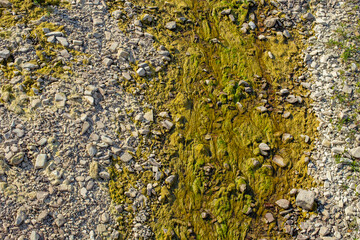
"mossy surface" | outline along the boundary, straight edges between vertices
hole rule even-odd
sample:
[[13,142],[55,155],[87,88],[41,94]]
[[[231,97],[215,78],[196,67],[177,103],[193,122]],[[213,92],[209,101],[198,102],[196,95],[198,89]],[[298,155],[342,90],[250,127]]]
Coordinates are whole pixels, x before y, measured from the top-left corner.
[[[306,188],[312,186],[313,182],[307,175],[307,167],[301,157],[312,148],[311,144],[305,143],[301,135],[314,136],[317,122],[311,110],[305,91],[295,80],[301,73],[302,67],[298,56],[301,43],[296,38],[287,40],[273,32],[267,42],[257,40],[258,31],[245,35],[240,30],[242,23],[248,19],[250,13],[255,12],[257,16],[270,10],[271,6],[256,6],[246,1],[205,1],[185,0],[167,1],[156,0],[152,1],[134,1],[144,7],[143,13],[154,15],[157,19],[145,29],[156,37],[156,45],[163,45],[172,52],[172,63],[151,80],[151,89],[145,92],[148,99],[159,111],[169,109],[176,122],[176,128],[164,139],[155,140],[154,144],[162,147],[157,152],[163,164],[169,167],[178,177],[178,183],[175,187],[163,186],[156,191],[163,200],[153,206],[153,217],[150,224],[158,239],[243,239],[247,237],[251,239],[258,239],[265,236],[274,236],[278,239],[289,238],[282,230],[281,226],[267,225],[262,221],[268,203],[273,203],[280,198],[289,198],[288,193],[291,188]],[[288,104],[277,92],[287,87],[293,94],[304,97],[301,104]],[[124,179],[114,167],[111,185],[134,184],[131,179]],[[288,166],[282,168],[273,163],[272,158],[275,154],[283,157]],[[269,144],[271,150],[267,156],[262,156],[258,146],[261,142]],[[221,16],[220,11],[231,8],[236,20],[233,24],[226,16]],[[114,199],[122,203],[126,202],[114,187],[109,190]],[[175,32],[163,28],[168,21],[176,21],[178,26]],[[109,1],[110,9],[115,10],[122,6],[122,1]],[[282,133],[288,133],[295,137],[292,142],[282,142]],[[245,86],[238,83],[242,79],[250,84],[252,91],[245,91]],[[260,113],[256,107],[266,105],[268,112]],[[125,17],[118,25],[125,30],[127,21]],[[148,79],[136,78],[138,84],[148,82]],[[288,119],[281,116],[285,111],[292,112]],[[130,90],[136,87],[127,82],[123,84]],[[203,211],[210,215],[204,219],[200,216]],[[274,54],[274,59],[268,58],[268,50]],[[185,23],[179,20],[180,16],[190,20]]]
[[17,24],[26,24],[33,20],[38,20],[39,18],[52,12],[52,7],[60,5],[64,7],[68,7],[70,6],[68,2],[57,0],[8,0],[11,4],[10,8],[0,8],[0,27],[4,28],[8,28]]

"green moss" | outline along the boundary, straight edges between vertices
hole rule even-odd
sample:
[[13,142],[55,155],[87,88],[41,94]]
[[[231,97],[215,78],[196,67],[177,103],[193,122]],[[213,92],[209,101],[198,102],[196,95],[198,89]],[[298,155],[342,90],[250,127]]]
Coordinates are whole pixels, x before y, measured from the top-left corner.
[[[157,79],[146,97],[156,108],[170,110],[172,116],[182,116],[184,121],[176,127],[164,141],[154,141],[159,156],[164,156],[162,162],[171,168],[178,175],[178,186],[171,190],[164,186],[157,189],[164,200],[159,205],[153,206],[153,215],[158,221],[151,226],[158,239],[165,239],[164,228],[173,230],[175,235],[188,239],[193,237],[183,223],[191,225],[197,238],[222,239],[244,239],[246,235],[256,239],[266,236],[282,238],[286,235],[270,229],[269,233],[263,227],[262,219],[264,212],[263,206],[265,202],[272,202],[285,196],[291,187],[304,188],[313,184],[311,179],[306,175],[307,167],[300,159],[304,151],[310,151],[312,146],[305,143],[298,137],[302,134],[313,136],[317,125],[315,116],[308,110],[295,105],[284,104],[276,92],[282,88],[289,88],[295,95],[305,95],[304,89],[299,89],[288,76],[297,76],[302,73],[293,69],[300,69],[298,55],[301,43],[297,38],[290,40],[275,37],[266,42],[258,41],[255,34],[243,35],[239,29],[251,10],[259,15],[270,10],[269,6],[256,9],[251,9],[246,1],[167,1],[157,0],[153,1],[135,1],[136,4],[146,7],[155,5],[160,8],[155,11],[145,8],[144,13],[148,13],[156,16],[156,21],[145,29],[156,37],[156,46],[161,44],[171,51],[174,62],[157,75]],[[185,17],[193,22],[184,24],[178,21],[178,29],[173,32],[163,29],[166,23],[179,17]],[[274,107],[272,112],[261,114],[255,109],[262,104],[260,94]],[[280,154],[290,164],[283,169],[276,166],[271,160],[274,154]],[[230,7],[237,20],[235,24],[219,14],[222,10]],[[258,147],[261,142],[267,143],[272,149],[268,156],[262,156]],[[287,143],[281,142],[280,131],[294,135],[294,141]],[[237,86],[240,80],[246,80],[253,89],[252,93],[245,92],[245,86]],[[290,111],[293,117],[286,119],[276,112],[277,107],[283,111]],[[199,212],[205,209],[212,216],[206,221],[200,218]],[[109,7],[113,10],[122,5],[122,1],[109,1]],[[137,86],[125,82],[124,86],[130,91]],[[120,23],[120,29],[126,29],[126,19]],[[210,40],[217,37],[221,44],[214,44]],[[275,59],[269,59],[267,51],[274,53]],[[310,107],[310,101],[305,98],[303,106]],[[270,87],[264,90],[261,85],[266,81]],[[251,206],[253,212],[250,216],[245,214]],[[259,161],[259,166],[254,167],[254,157]],[[237,101],[243,106],[240,112],[237,106]],[[205,168],[211,166],[211,172],[206,172]],[[168,97],[170,91],[176,98]],[[136,79],[139,85],[144,80]],[[205,80],[211,80],[209,84],[205,84]]]

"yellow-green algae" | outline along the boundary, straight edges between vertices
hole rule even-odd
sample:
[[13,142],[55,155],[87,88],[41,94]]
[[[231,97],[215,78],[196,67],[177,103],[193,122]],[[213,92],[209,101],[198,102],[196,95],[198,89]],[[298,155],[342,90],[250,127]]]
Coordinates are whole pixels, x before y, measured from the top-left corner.
[[[289,88],[293,94],[305,96],[306,92],[294,80],[301,73],[298,55],[301,44],[297,38],[287,40],[273,32],[267,42],[260,42],[256,37],[259,32],[244,35],[240,30],[241,25],[251,12],[259,13],[271,10],[270,5],[254,7],[248,1],[214,1],[176,0],[170,1],[155,0],[151,1],[134,1],[139,5],[144,6],[144,13],[155,15],[157,20],[145,29],[156,37],[156,45],[164,45],[171,51],[174,62],[149,83],[147,79],[136,78],[138,85],[145,82],[150,85],[150,89],[146,91],[147,97],[159,111],[169,109],[176,123],[176,128],[169,133],[169,138],[154,140],[153,145],[163,146],[157,153],[161,158],[162,164],[168,166],[178,176],[176,186],[158,185],[155,189],[161,200],[158,204],[152,205],[153,215],[149,223],[158,239],[256,239],[267,236],[283,239],[291,238],[282,231],[282,226],[274,224],[266,225],[262,220],[263,215],[270,210],[266,208],[280,198],[290,198],[287,194],[292,187],[305,188],[313,185],[312,180],[306,175],[307,169],[304,157],[313,147],[303,141],[302,135],[314,136],[317,123],[309,107],[309,100],[305,97],[301,105],[286,104],[277,93],[281,88]],[[134,185],[138,177],[125,170],[117,171],[114,166],[111,170],[110,193],[115,203],[132,203],[123,192]],[[124,239],[131,233],[126,227],[133,217],[131,211],[119,218],[120,230]],[[258,147],[261,142],[267,143],[272,149],[269,157],[262,157]],[[276,154],[282,156],[288,164],[285,168],[280,168],[270,160]],[[261,98],[266,100],[273,110],[269,113],[260,113],[255,107],[262,105]],[[230,7],[237,20],[234,24],[225,16],[221,16],[219,12]],[[143,172],[138,180],[145,185],[153,182],[151,173]],[[254,88],[254,93],[246,93],[243,86],[238,85],[239,80],[246,80]],[[165,23],[176,19],[178,28],[173,32],[164,28]],[[115,10],[122,6],[122,1],[109,1],[110,9]],[[284,143],[281,138],[283,133],[289,133],[295,138],[290,142]],[[193,23],[182,23],[177,17],[189,18]],[[125,81],[124,85],[130,90],[137,88],[131,83]],[[281,116],[284,111],[291,111],[291,117],[286,119]],[[126,29],[126,19],[119,24],[121,29]],[[210,216],[205,219],[201,218],[201,212],[207,212]],[[273,52],[275,60],[268,57],[267,51]],[[260,166],[254,166],[254,160],[259,162]],[[250,207],[254,211],[246,216]],[[157,8],[149,8],[145,6],[157,6]],[[175,97],[168,96],[170,91]],[[213,41],[215,37],[220,43]]]
[[59,5],[63,7],[69,7],[70,5],[68,2],[57,0],[10,0],[8,1],[12,4],[10,8],[0,8],[0,27],[8,28],[17,24],[26,24],[33,20],[37,20],[41,17],[52,12],[52,6],[56,6]]

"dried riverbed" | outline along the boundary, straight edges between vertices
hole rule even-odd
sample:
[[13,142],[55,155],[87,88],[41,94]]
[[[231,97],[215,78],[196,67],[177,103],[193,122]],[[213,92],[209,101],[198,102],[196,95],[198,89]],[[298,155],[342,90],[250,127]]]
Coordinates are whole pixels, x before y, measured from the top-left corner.
[[[68,3],[61,1],[36,1],[0,0],[0,16],[1,97],[0,159],[1,201],[7,208],[0,211],[3,230],[0,236],[6,239],[60,239],[154,239],[247,239],[274,238],[279,239],[329,237],[338,238],[356,236],[356,231],[344,234],[350,228],[331,228],[319,222],[316,213],[323,214],[329,194],[317,190],[324,175],[314,167],[325,149],[319,146],[318,133],[323,134],[324,123],[318,126],[319,109],[328,108],[321,105],[321,82],[313,88],[314,75],[319,82],[325,72],[317,71],[316,56],[322,54],[315,39],[324,33],[325,19],[312,15],[320,2],[292,1],[166,1],[74,0]],[[354,111],[354,119],[341,121],[357,131],[356,74],[353,81],[345,86],[352,86],[352,107],[342,115],[353,116],[348,111]],[[347,155],[336,148],[334,158],[340,158],[342,153],[356,165],[358,139],[355,132]],[[352,72],[357,73],[356,49],[345,50],[346,58],[354,61]],[[354,219],[356,200],[352,199],[352,210],[344,210],[351,223]],[[326,7],[335,10],[334,17],[345,4],[329,3]],[[326,148],[328,137],[321,141]],[[320,67],[327,60],[320,59]],[[320,7],[319,17],[325,11]]]

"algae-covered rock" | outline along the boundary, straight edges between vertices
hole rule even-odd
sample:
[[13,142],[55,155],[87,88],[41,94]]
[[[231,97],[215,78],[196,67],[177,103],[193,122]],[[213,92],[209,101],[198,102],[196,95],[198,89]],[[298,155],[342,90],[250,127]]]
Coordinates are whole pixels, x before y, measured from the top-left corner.
[[9,162],[12,165],[18,165],[24,160],[25,154],[24,152],[19,152],[10,159]]

